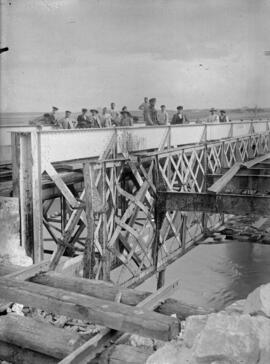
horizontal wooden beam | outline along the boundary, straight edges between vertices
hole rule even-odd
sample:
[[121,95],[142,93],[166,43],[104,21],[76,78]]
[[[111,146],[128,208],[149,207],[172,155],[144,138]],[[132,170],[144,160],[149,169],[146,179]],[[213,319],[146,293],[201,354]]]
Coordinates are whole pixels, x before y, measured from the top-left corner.
[[164,203],[166,210],[171,211],[177,210],[184,211],[196,211],[212,213],[222,213],[238,215],[243,215],[250,214],[264,216],[270,216],[270,197],[268,196],[247,195],[233,194],[220,194],[216,195],[208,193],[195,193],[173,192],[159,192],[158,196]]
[[[223,188],[223,192],[235,193],[239,193],[244,190],[253,190],[257,191],[261,193],[265,193],[270,192],[270,175],[259,175],[241,174],[237,174],[230,179],[227,183]],[[216,183],[224,175],[220,174],[212,174],[206,175],[207,187],[209,187]]]
[[67,277],[60,273],[52,272],[48,272],[37,275],[30,279],[30,281],[39,284],[62,289],[72,292],[78,293],[110,301],[115,301],[115,298],[120,292],[121,296],[121,303],[128,305],[135,306],[140,302],[151,294],[150,292],[142,291],[120,287],[104,281],[81,278]]
[[20,303],[70,317],[81,319],[117,330],[131,333],[135,333],[143,336],[168,341],[179,334],[179,327],[177,319],[139,308],[129,306],[119,303],[111,302],[91,297],[84,295],[33,283],[24,281],[16,281],[2,277],[0,281],[0,287],[1,297],[8,300]]

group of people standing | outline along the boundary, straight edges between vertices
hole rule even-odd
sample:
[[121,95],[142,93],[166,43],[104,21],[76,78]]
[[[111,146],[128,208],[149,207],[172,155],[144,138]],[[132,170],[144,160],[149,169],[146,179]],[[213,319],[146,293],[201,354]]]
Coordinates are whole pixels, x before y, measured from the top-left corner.
[[[45,125],[63,129],[71,129],[100,128],[116,126],[120,126],[124,127],[133,125],[135,119],[124,105],[120,112],[116,109],[116,105],[112,101],[110,108],[104,107],[100,114],[97,109],[89,109],[83,108],[76,120],[72,115],[71,111],[67,110],[66,109],[64,118],[57,120],[56,115],[58,108],[53,106],[51,112],[43,114],[42,116],[30,122],[31,125]],[[170,119],[165,105],[161,105],[159,110],[156,109],[156,98],[148,99],[146,96],[143,103],[138,107],[143,113],[143,119],[146,125],[173,125],[190,123],[183,109],[183,106],[178,106],[171,120]],[[218,116],[216,108],[211,108],[209,117],[207,118],[207,122],[228,122],[229,120],[225,110],[220,110],[220,114]]]
[[126,106],[123,107],[121,111],[117,111],[115,103],[111,102],[110,108],[104,107],[101,113],[96,109],[89,109],[83,108],[80,113],[76,119],[72,116],[72,112],[68,110],[65,111],[64,117],[60,119],[56,119],[56,113],[59,109],[53,105],[51,113],[46,113],[32,121],[30,121],[30,125],[36,125],[53,126],[57,128],[66,129],[72,129],[79,128],[77,129],[92,128],[99,128],[117,126],[132,126],[134,117],[131,115]]
[[[169,120],[169,115],[167,111],[165,105],[161,105],[159,111],[156,110],[156,98],[148,99],[146,96],[143,103],[139,106],[139,110],[143,110],[143,117],[146,125],[166,125],[170,124],[172,125],[189,123],[189,121],[185,113],[184,114],[183,106],[177,106],[176,111],[171,120]],[[214,122],[228,122],[229,120],[225,110],[220,110],[220,115],[217,114],[217,110],[215,108],[211,108],[209,117],[207,118],[207,122],[213,123]]]

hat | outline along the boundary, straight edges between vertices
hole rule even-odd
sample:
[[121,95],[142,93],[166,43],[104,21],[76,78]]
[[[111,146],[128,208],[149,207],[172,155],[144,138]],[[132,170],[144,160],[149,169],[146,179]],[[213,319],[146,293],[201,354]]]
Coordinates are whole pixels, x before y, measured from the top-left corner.
[[90,109],[90,112],[93,113],[93,112],[98,113],[98,110],[94,109]]
[[82,112],[87,112],[88,111],[85,107],[84,109],[83,107]]
[[162,108],[163,108],[167,107],[164,105],[159,106]]
[[70,113],[71,115],[71,111],[67,110],[66,109],[65,113]]
[[210,111],[218,111],[214,108],[211,108]]
[[58,111],[58,108],[54,106],[52,106],[52,108],[53,110]]
[[177,110],[183,110],[183,106],[177,106]]
[[149,99],[149,103],[150,102],[156,101],[156,98],[153,98]]
[[220,113],[226,113],[226,111],[224,110],[220,110]]

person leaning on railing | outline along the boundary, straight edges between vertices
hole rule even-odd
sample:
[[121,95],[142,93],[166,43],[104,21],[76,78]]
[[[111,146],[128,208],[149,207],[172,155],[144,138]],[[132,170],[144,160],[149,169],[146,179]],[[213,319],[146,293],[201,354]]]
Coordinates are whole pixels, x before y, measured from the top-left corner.
[[41,116],[36,118],[33,120],[29,121],[29,124],[35,126],[40,126],[38,127],[45,126],[59,127],[59,125],[55,115],[58,110],[58,108],[54,106],[53,105],[52,110],[50,113],[45,113]]

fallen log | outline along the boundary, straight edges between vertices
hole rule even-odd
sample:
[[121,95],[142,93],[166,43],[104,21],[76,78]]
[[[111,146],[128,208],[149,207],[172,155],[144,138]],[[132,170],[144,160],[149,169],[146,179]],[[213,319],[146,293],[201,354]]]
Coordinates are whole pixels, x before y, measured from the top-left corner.
[[123,288],[104,281],[84,279],[85,278],[79,278],[67,277],[62,274],[54,272],[49,272],[37,275],[31,278],[30,281],[36,283],[43,285],[66,290],[71,292],[75,292],[86,295],[110,301],[114,301],[117,294],[121,293],[121,303],[128,305],[135,306],[144,299],[152,293],[148,292],[130,289]]
[[84,320],[120,331],[138,334],[142,336],[154,338],[166,341],[170,340],[178,335],[179,331],[179,326],[177,318],[169,317],[141,308],[132,307],[119,303],[112,302],[80,294],[33,283],[24,281],[18,281],[2,278],[0,281],[0,288],[1,296],[8,300],[20,303],[70,317]]
[[0,360],[6,361],[15,364],[55,364],[59,362],[59,359],[54,358],[34,351],[20,347],[19,346],[8,343],[1,341],[0,342]]
[[55,327],[52,325],[19,315],[13,314],[0,316],[0,341],[47,355],[58,359],[62,359],[78,347],[84,343],[84,340],[76,333]]
[[[31,278],[30,281],[36,283],[48,286],[67,290],[71,292],[75,292],[110,301],[115,301],[115,297],[119,294],[121,295],[121,303],[133,306],[137,305],[143,300],[153,294],[152,292],[132,289],[128,289],[117,286],[107,282],[95,280],[91,280],[80,278],[76,278],[70,277],[66,278],[63,274],[54,272],[50,272],[46,273],[42,273]],[[185,303],[184,301],[172,299],[164,299],[164,302],[160,304],[156,311],[169,316],[175,313],[179,318],[184,319],[191,315],[197,315],[210,313],[213,310]]]

